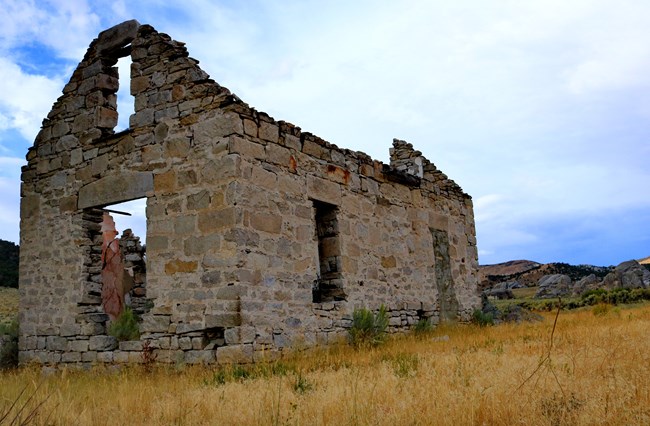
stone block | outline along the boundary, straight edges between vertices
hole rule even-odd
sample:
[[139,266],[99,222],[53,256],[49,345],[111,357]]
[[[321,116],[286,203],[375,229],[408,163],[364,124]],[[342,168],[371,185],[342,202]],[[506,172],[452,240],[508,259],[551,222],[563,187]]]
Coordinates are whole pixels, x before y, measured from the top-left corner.
[[65,337],[74,336],[78,335],[80,332],[80,328],[81,328],[79,324],[65,324],[60,327],[60,335]]
[[165,144],[165,153],[167,157],[186,158],[190,151],[191,147],[190,143],[190,139],[186,138],[176,138],[168,140]]
[[190,350],[185,353],[185,362],[188,364],[209,364],[214,363],[215,359],[215,351],[209,350]]
[[203,181],[210,184],[218,184],[228,180],[239,175],[241,170],[241,159],[239,155],[235,154],[229,154],[218,159],[209,161],[202,167],[200,173],[202,182]]
[[226,346],[217,348],[217,352],[216,356],[218,364],[244,364],[253,362],[253,344],[247,344],[245,345],[240,345]]
[[167,315],[144,315],[143,320],[140,326],[141,332],[146,333],[164,333],[168,330],[170,323],[170,317]]
[[208,208],[210,204],[210,194],[208,190],[203,190],[198,193],[189,195],[187,198],[187,210],[196,210]]
[[64,197],[60,199],[60,210],[62,213],[71,212],[77,210],[77,197],[75,196],[71,196],[69,197]]
[[257,166],[253,166],[251,180],[255,185],[271,190],[277,190],[278,186],[277,184],[278,180],[278,176],[274,173]]
[[191,338],[192,344],[192,349],[195,350],[202,350],[207,344],[206,340],[202,337],[193,337]]
[[250,217],[250,223],[251,227],[257,230],[275,234],[281,233],[282,229],[282,216],[260,213],[252,213]]
[[94,351],[109,351],[113,350],[117,348],[117,343],[118,343],[116,338],[112,336],[104,336],[100,335],[98,336],[91,336],[89,339],[89,350]]
[[239,154],[247,158],[265,159],[265,146],[255,142],[253,142],[238,136],[231,136],[229,140],[229,152],[232,154]]
[[129,361],[129,352],[118,351],[114,351],[113,354],[113,362],[118,363],[128,363]]
[[204,329],[207,327],[203,323],[203,321],[189,321],[191,322],[182,323],[178,324],[176,328],[176,333],[181,334],[189,333],[192,332],[196,332]]
[[95,114],[95,123],[96,127],[108,129],[113,129],[117,125],[118,119],[118,115],[117,111],[109,108],[101,107],[97,107]]
[[69,151],[78,146],[79,142],[77,138],[73,135],[67,135],[60,138],[57,142],[54,149],[58,152],[65,152]]
[[235,113],[219,111],[215,111],[214,113],[208,114],[200,121],[193,126],[194,130],[195,139],[197,143],[208,143],[211,141],[234,134],[243,135],[243,123],[239,116]]
[[395,257],[391,255],[392,256],[382,256],[381,261],[382,267],[387,268],[395,268],[396,266],[396,259]]
[[246,288],[240,284],[236,284],[234,285],[230,285],[216,289],[215,296],[219,300],[238,300],[242,295],[246,294]]
[[184,336],[178,338],[178,345],[181,350],[190,350],[192,347],[191,337]]
[[220,284],[222,280],[221,277],[221,271],[211,271],[204,273],[201,277],[201,282],[206,285],[210,287]]
[[263,121],[261,121],[258,131],[259,138],[265,140],[275,143],[277,143],[279,139],[279,128],[276,124]]
[[198,266],[198,261],[185,261],[176,259],[171,261],[170,261],[165,264],[165,273],[168,275],[173,275],[179,273],[187,273],[196,271]]
[[169,242],[168,237],[164,236],[148,236],[147,239],[147,251],[160,251],[165,250],[169,247]]
[[68,341],[66,338],[57,336],[48,336],[46,342],[46,346],[47,350],[52,351],[63,351],[67,350]]
[[167,172],[154,175],[154,190],[158,193],[165,194],[169,194],[175,192],[176,186],[176,172],[173,170]]
[[244,118],[243,123],[244,133],[251,136],[256,137],[258,136],[258,127],[256,123],[252,120]]
[[228,345],[236,345],[241,343],[239,327],[235,327],[233,328],[229,328],[225,330],[224,334],[225,344]]
[[84,352],[88,351],[89,347],[89,341],[87,340],[72,340],[68,342],[68,351],[79,352]]
[[123,341],[119,342],[119,350],[124,351],[142,351],[143,345],[144,344],[140,341],[133,340],[129,341]]
[[81,353],[77,352],[66,352],[64,353],[63,353],[61,358],[61,362],[66,363],[74,363],[81,362]]
[[97,362],[104,363],[112,363],[113,361],[113,352],[95,352],[96,354],[96,358]]
[[193,234],[196,228],[196,216],[192,215],[183,215],[185,216],[180,216],[174,219],[174,232],[178,235],[186,235]]
[[95,87],[99,89],[114,93],[118,91],[119,87],[119,79],[114,77],[107,74],[99,74],[96,79],[96,83]]
[[96,47],[99,52],[104,52],[109,51],[126,46],[128,44],[135,39],[140,24],[135,20],[129,20],[103,31],[98,35]]
[[210,233],[219,231],[237,224],[240,216],[236,208],[227,208],[221,210],[200,212],[198,218],[198,227],[201,232],[206,233]]
[[141,352],[129,351],[131,352],[127,352],[128,356],[128,363],[133,364],[140,364],[144,362]]
[[429,227],[438,230],[445,231],[449,231],[449,216],[447,216],[431,212],[429,214]]
[[147,108],[136,112],[136,113],[131,115],[129,119],[129,127],[132,129],[153,125],[155,118],[155,112],[153,108]]
[[80,148],[76,148],[78,149],[73,149],[70,153],[70,165],[73,166],[80,164],[83,160],[83,150]]
[[224,313],[208,315],[205,315],[205,324],[206,328],[221,327],[227,328],[228,327],[233,327],[241,325],[241,315],[236,312],[231,313]]
[[307,194],[310,198],[329,203],[337,206],[341,204],[341,186],[337,183],[310,175],[307,179]]
[[332,159],[331,158],[330,149],[324,146],[318,144],[312,141],[305,140],[302,147],[302,152],[307,155],[328,161]]
[[[93,352],[85,352],[81,353],[81,360],[82,362],[93,363],[97,362],[97,352],[91,351]],[[109,352],[103,352],[106,353],[111,353]]]
[[31,196],[27,195],[21,199],[21,219],[26,220],[24,219],[30,218],[37,217],[40,209],[40,196]]

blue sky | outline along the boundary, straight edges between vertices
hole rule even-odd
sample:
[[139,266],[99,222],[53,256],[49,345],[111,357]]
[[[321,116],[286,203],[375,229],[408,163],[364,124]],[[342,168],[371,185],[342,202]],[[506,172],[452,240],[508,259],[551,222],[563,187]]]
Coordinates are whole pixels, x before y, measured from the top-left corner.
[[[392,137],[408,140],[474,198],[480,264],[519,259],[605,265],[650,256],[650,45],[650,2],[609,0],[448,1],[444,0],[270,1],[170,1],[0,0],[0,209],[0,238],[18,242],[20,167],[44,118],[89,44],[101,30],[133,17],[187,44],[190,54],[210,76],[259,110],[296,125],[342,147],[363,151],[387,163]],[[129,97],[119,98],[122,124],[127,121]]]

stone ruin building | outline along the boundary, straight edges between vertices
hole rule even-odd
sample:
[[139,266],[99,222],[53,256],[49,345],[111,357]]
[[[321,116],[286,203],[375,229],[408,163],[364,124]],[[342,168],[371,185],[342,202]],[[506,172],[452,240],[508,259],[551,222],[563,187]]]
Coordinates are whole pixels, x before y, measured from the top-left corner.
[[[102,32],[92,43],[42,125],[22,172],[20,278],[20,361],[24,363],[89,365],[97,363],[140,362],[144,346],[153,350],[158,362],[215,363],[243,363],[274,359],[286,350],[338,342],[346,337],[354,308],[387,306],[391,333],[409,329],[419,321],[467,321],[480,302],[477,287],[477,253],[472,199],[408,143],[394,139],[388,165],[372,159],[364,153],[339,148],[291,124],[255,110],[203,72],[181,43],[133,19]],[[119,342],[107,333],[109,318],[102,303],[102,217],[112,204],[146,197],[146,255],[139,239],[128,231],[119,238],[126,273],[131,281],[128,292],[119,296],[139,314],[140,340]],[[131,56],[130,90],[136,104],[127,130],[115,132],[117,121],[118,59]]]

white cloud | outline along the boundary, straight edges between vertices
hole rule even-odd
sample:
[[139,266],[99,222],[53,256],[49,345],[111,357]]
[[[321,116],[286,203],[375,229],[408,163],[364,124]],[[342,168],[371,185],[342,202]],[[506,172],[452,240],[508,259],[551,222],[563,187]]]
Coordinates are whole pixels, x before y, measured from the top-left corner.
[[0,176],[0,197],[3,201],[0,205],[0,239],[18,242],[19,238],[20,204],[20,180],[17,178],[12,178]]
[[64,83],[62,79],[51,79],[44,76],[25,74],[20,67],[6,58],[0,57],[0,91],[2,95],[0,99],[0,126],[0,130],[6,130],[10,128],[16,128],[24,138],[29,141],[34,139],[40,128],[42,119],[46,116],[54,102],[61,92]]
[[[361,150],[385,162],[392,137],[405,138],[474,197],[481,254],[495,259],[509,248],[532,250],[549,237],[541,228],[550,222],[575,221],[601,211],[619,215],[626,210],[649,208],[646,194],[650,178],[644,155],[648,153],[646,122],[650,114],[650,46],[650,3],[643,1],[584,0],[480,1],[319,1],[193,2],[192,7],[159,0],[146,0],[128,5],[123,1],[3,1],[0,6],[4,26],[0,28],[0,54],[36,41],[53,48],[58,56],[78,62],[91,39],[101,30],[133,16],[186,43],[191,56],[200,59],[202,68],[253,106],[274,116],[294,123],[342,147]],[[15,57],[0,58],[0,129],[17,130],[30,142],[64,82],[62,78],[46,79],[21,70]],[[117,102],[122,106],[131,99],[122,97]],[[129,116],[121,113],[122,126]]]
[[8,49],[25,44],[37,42],[55,49],[60,57],[71,59],[81,58],[90,40],[94,37],[99,24],[99,16],[91,11],[86,0],[3,0],[0,4],[0,15],[4,18],[0,27],[0,39],[2,43],[1,48]]

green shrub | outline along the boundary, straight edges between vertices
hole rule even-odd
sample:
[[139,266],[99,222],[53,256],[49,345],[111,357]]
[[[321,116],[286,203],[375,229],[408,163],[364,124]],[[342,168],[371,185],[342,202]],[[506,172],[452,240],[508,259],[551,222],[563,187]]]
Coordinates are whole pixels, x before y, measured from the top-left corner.
[[2,343],[0,346],[0,370],[4,369],[15,368],[18,364],[18,337],[19,331],[18,322],[15,320],[8,324],[0,323],[0,339],[2,339]]
[[600,303],[598,304],[593,306],[592,311],[592,313],[596,316],[603,316],[607,315],[610,311],[611,309],[611,305],[604,303]]
[[413,329],[413,331],[417,334],[426,334],[432,331],[433,330],[433,326],[429,318],[421,318],[415,325]]
[[479,309],[475,309],[473,313],[472,320],[473,323],[478,325],[482,327],[490,325],[494,325],[494,317],[492,313],[485,313]]
[[354,347],[375,346],[381,344],[385,340],[388,323],[388,316],[386,308],[383,303],[376,314],[366,308],[354,309],[352,323],[349,333],[350,342]]
[[630,295],[631,300],[636,302],[646,300],[650,300],[650,288],[639,288],[631,290]]
[[586,290],[586,291],[582,293],[581,298],[586,298],[591,295],[593,294],[596,295],[602,295],[607,293],[607,290],[601,288],[598,288],[594,289]]
[[140,334],[139,329],[138,319],[136,315],[129,306],[125,308],[125,309],[116,320],[111,323],[108,328],[108,334],[116,338],[118,341],[135,340],[139,339]]
[[564,305],[564,308],[568,310],[576,309],[581,307],[584,306],[584,300],[580,299],[581,300],[571,300],[567,301]]

